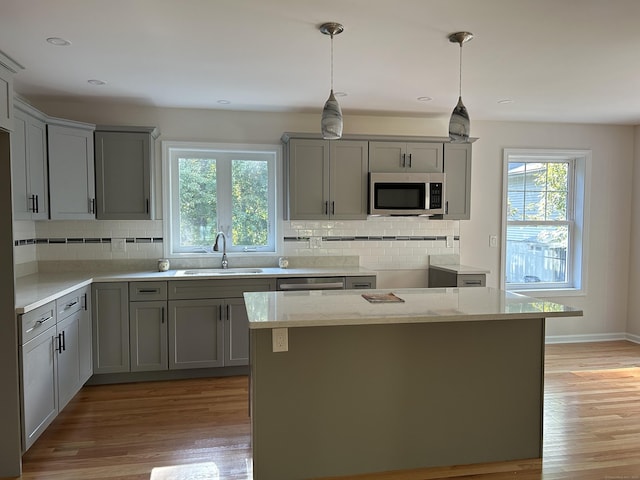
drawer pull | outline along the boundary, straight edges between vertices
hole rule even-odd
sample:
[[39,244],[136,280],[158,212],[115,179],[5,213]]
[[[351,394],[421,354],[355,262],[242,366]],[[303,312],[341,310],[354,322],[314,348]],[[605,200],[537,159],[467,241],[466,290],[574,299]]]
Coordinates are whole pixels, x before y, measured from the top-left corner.
[[28,329],[27,329],[25,333],[29,333],[32,332],[32,331],[53,318],[53,316],[48,316],[48,317],[40,319],[35,322],[34,326]]
[[145,294],[150,293],[159,293],[159,289],[139,289],[138,292],[139,293]]
[[74,300],[74,301],[67,304],[66,304],[64,308],[65,310],[70,308],[74,306],[78,303],[78,300]]

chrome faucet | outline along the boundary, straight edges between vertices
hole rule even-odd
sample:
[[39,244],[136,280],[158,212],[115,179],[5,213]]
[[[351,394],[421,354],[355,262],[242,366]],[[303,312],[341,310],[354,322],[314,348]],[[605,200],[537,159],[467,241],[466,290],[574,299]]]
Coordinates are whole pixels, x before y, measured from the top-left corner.
[[226,238],[223,232],[218,232],[215,238],[215,241],[213,247],[213,251],[219,252],[219,248],[218,241],[219,243],[219,238],[222,237],[223,243],[223,250],[222,261],[221,265],[222,269],[227,269],[228,267],[228,262],[226,252]]

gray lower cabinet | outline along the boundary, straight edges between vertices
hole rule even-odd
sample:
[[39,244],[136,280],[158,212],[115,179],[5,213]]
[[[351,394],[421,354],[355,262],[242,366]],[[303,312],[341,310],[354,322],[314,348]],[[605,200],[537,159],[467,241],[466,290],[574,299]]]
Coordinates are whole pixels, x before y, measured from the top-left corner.
[[168,347],[167,342],[168,334],[167,311],[167,303],[165,299],[156,301],[146,301],[130,302],[129,310],[130,346],[131,371],[143,371],[168,370]]
[[18,220],[46,220],[49,216],[49,210],[47,160],[47,136],[45,116],[18,97],[14,98],[14,130],[11,137],[11,148],[13,200],[14,218]]
[[95,185],[93,135],[94,125],[58,119],[49,118],[47,127],[48,145],[50,212],[50,219],[71,219],[86,220],[95,218]]
[[472,145],[468,143],[463,144],[452,143],[444,145],[444,172],[446,175],[446,188],[445,211],[442,219],[459,220],[470,219],[470,200],[471,178],[471,161]]
[[215,280],[169,281],[169,369],[176,369],[248,365],[249,357],[249,334],[248,321],[242,293],[250,291],[266,291],[275,290],[275,279],[227,279]]
[[404,172],[427,173],[439,173],[443,171],[443,143],[413,142],[371,141],[369,144],[369,171],[379,173],[393,173]]
[[342,140],[334,141],[310,139],[291,139],[285,146],[285,173],[286,177],[285,216],[291,220],[313,220],[324,219],[347,220],[365,219],[367,215],[368,155],[368,142],[364,141]]
[[199,299],[197,300],[174,300],[169,302],[169,368],[173,370],[197,368],[220,367],[224,365],[224,347],[223,300],[215,299]]
[[124,282],[93,283],[91,300],[93,333],[93,368],[95,374],[129,372],[130,368],[129,327],[129,316],[128,283]]
[[22,448],[24,452],[30,447],[55,418],[58,412],[58,358],[55,349],[57,345],[56,316],[55,302],[51,302],[19,317],[21,326],[19,354],[20,364],[20,383]]
[[88,306],[88,287],[84,287],[23,315],[19,319],[21,325],[20,340],[20,369],[22,425],[22,449],[26,451],[81,388],[91,375],[91,322]]
[[168,330],[167,297],[167,282],[141,281],[129,283],[129,317],[130,367],[131,372],[142,371],[168,370]]
[[152,177],[154,157],[154,144],[159,132],[155,127],[133,127],[97,126],[95,133],[96,197],[96,215],[98,219],[113,220],[148,220],[153,219]]

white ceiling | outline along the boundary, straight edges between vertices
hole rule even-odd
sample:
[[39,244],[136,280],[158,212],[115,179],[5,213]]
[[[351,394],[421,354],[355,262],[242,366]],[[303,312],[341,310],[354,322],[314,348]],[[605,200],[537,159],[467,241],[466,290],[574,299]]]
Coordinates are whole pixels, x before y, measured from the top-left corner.
[[[349,94],[338,99],[345,114],[395,114],[415,116],[448,116],[457,101],[459,46],[448,41],[448,34],[467,29],[475,38],[463,47],[463,99],[473,120],[519,120],[640,125],[640,0],[0,0],[0,50],[26,68],[15,76],[15,91],[27,97],[82,98],[166,107],[208,108],[230,110],[320,112],[330,88],[330,38],[320,33],[317,26],[330,20],[344,24],[345,31],[334,39],[335,90]],[[56,47],[46,42],[47,37],[62,37],[73,43],[69,47]],[[91,86],[88,79],[102,79],[107,85]],[[416,100],[422,96],[433,97],[429,103]],[[506,98],[514,102],[500,104]]]

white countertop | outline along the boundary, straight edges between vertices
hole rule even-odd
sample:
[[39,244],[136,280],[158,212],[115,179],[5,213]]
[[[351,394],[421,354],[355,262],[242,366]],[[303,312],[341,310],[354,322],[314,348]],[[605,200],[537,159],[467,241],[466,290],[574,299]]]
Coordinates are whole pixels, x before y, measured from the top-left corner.
[[[95,282],[144,281],[160,281],[175,280],[184,281],[214,279],[279,278],[293,277],[350,276],[375,275],[375,272],[359,267],[338,267],[280,268],[260,267],[261,273],[240,273],[229,275],[222,275],[213,273],[209,275],[176,275],[179,270],[170,270],[166,272],[151,271],[131,272],[112,272],[90,273],[83,272],[63,273],[42,273],[29,275],[16,279],[15,292],[15,306],[17,314],[26,313],[77,289]],[[184,270],[198,270],[193,268]]]
[[470,274],[489,274],[490,270],[483,268],[476,267],[458,264],[439,264],[435,265],[431,264],[428,268],[441,270],[461,275]]
[[429,288],[392,290],[394,294],[403,299],[405,303],[370,303],[362,297],[362,293],[390,293],[389,290],[366,290],[291,292],[248,292],[244,294],[250,329],[273,328],[404,323],[444,322],[463,321],[582,316],[581,310],[559,304],[487,287],[471,288]]

